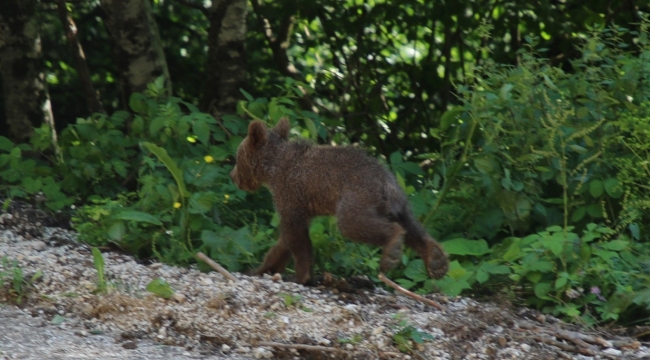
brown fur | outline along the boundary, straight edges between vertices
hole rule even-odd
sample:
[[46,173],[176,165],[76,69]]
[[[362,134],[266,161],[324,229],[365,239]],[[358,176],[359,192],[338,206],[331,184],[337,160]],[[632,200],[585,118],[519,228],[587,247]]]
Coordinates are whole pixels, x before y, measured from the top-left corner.
[[262,121],[254,121],[250,123],[247,136],[237,149],[237,163],[230,175],[236,185],[242,190],[255,191],[262,185],[268,185],[272,193],[275,205],[280,217],[280,240],[266,255],[263,264],[253,273],[257,275],[283,272],[292,255],[295,261],[296,281],[303,284],[310,280],[313,258],[311,241],[309,237],[309,225],[312,218],[322,215],[336,215],[341,234],[355,241],[384,247],[379,269],[384,272],[394,268],[401,260],[403,243],[417,251],[424,261],[429,275],[434,278],[441,278],[448,271],[448,259],[441,246],[428,235],[412,214],[406,196],[398,185],[394,175],[377,161],[361,150],[351,147],[316,146],[304,140],[288,141],[290,125],[287,119],[283,119],[270,131]]

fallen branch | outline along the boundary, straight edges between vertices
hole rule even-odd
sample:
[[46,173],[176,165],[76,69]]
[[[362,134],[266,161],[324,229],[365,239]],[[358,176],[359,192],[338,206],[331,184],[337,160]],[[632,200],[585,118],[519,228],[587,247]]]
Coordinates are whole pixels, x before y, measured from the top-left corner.
[[595,356],[597,352],[585,348],[581,348],[552,339],[548,337],[542,336],[537,336],[533,337],[535,341],[543,343],[554,346],[561,349],[565,351],[591,356]]
[[444,307],[438,303],[432,300],[425,298],[410,291],[400,286],[391,280],[386,278],[384,274],[380,272],[378,278],[389,286],[398,291],[416,300],[426,304],[437,308],[442,311],[446,311]]
[[300,350],[319,351],[328,352],[345,353],[342,349],[335,348],[322,346],[309,345],[301,344],[286,344],[274,342],[270,342],[260,341],[262,342],[257,342],[257,346],[264,346],[280,348],[295,349]]
[[233,281],[233,282],[237,282],[237,278],[236,278],[229,272],[224,268],[201,252],[198,252],[196,255],[197,258],[205,262],[206,263],[226,278]]
[[613,343],[600,337],[581,333],[574,331],[559,329],[551,329],[539,327],[527,322],[522,321],[517,324],[519,328],[535,332],[540,332],[546,334],[555,336],[555,337],[570,341],[577,345],[593,349],[595,344],[606,348],[613,347],[618,347],[611,344]]

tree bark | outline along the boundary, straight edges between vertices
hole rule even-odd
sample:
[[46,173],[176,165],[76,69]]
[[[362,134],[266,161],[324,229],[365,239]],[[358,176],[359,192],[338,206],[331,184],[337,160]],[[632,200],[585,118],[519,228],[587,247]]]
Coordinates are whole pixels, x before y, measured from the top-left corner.
[[200,106],[203,110],[211,113],[216,116],[226,113],[235,113],[237,101],[241,96],[239,89],[246,85],[246,64],[245,47],[247,4],[247,0],[214,0],[211,7],[207,11],[210,27],[208,31],[208,62],[206,68],[206,82]]
[[9,137],[16,141],[21,142],[29,138],[34,128],[46,123],[51,126],[54,135],[54,120],[43,68],[39,21],[36,16],[38,1],[34,0],[3,0],[0,10],[0,73],[2,77],[2,86],[5,105],[5,113]]
[[58,0],[57,5],[60,19],[69,44],[73,52],[73,55],[75,59],[77,72],[84,91],[87,106],[90,113],[105,112],[100,99],[92,84],[89,70],[85,58],[85,54],[77,36],[77,28],[70,14],[68,13],[65,0]]
[[157,25],[154,18],[149,0],[101,0],[100,4],[105,14],[104,20],[107,31],[112,40],[113,54],[119,75],[123,105],[128,108],[129,98],[133,92],[141,92],[147,89],[147,85],[162,75],[165,79],[165,95],[171,95],[171,81]]

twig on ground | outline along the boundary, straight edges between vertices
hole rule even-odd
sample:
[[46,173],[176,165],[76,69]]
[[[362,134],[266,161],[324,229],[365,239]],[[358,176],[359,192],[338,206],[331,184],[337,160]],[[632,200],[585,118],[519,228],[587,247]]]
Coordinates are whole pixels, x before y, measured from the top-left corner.
[[257,342],[257,346],[264,346],[280,348],[284,348],[302,350],[317,351],[330,352],[343,353],[345,352],[341,349],[329,347],[301,344],[288,344],[273,342],[259,341],[261,342]]
[[437,308],[442,311],[446,311],[444,307],[435,301],[425,298],[410,291],[405,289],[386,277],[383,273],[379,273],[378,278],[389,286],[398,291],[414,299],[424,303],[428,305],[433,306]]
[[224,268],[201,252],[198,252],[196,255],[197,258],[205,262],[206,263],[226,278],[233,281],[233,282],[237,282],[237,278],[236,278],[229,272]]
[[565,351],[591,356],[595,356],[597,353],[589,349],[581,348],[555,340],[545,336],[535,336],[532,338],[536,341],[557,347]]

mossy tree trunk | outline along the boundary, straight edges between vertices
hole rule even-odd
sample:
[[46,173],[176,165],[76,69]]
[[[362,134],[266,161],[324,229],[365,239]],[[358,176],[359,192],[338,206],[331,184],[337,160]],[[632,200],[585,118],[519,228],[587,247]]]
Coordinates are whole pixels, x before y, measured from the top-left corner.
[[246,80],[246,58],[245,49],[247,4],[247,0],[214,0],[211,7],[205,11],[210,23],[210,27],[208,31],[208,60],[206,68],[206,81],[201,104],[202,110],[207,111],[216,116],[222,114],[235,112],[237,102],[241,95],[239,89],[245,86]]
[[171,95],[171,82],[161,40],[149,0],[101,0],[100,4],[105,14],[104,20],[107,31],[111,37],[114,59],[119,75],[123,104],[127,108],[130,95],[134,92],[141,92],[145,90],[148,84],[152,82],[161,75],[165,77],[165,95]]
[[2,132],[17,142],[22,142],[29,138],[35,128],[46,122],[54,130],[54,122],[43,66],[40,33],[40,22],[37,16],[39,2],[35,0],[3,0],[0,10],[0,73],[2,77],[2,86],[5,112],[6,132]]

